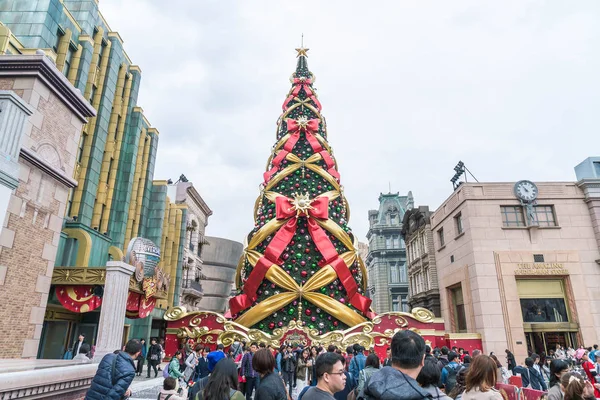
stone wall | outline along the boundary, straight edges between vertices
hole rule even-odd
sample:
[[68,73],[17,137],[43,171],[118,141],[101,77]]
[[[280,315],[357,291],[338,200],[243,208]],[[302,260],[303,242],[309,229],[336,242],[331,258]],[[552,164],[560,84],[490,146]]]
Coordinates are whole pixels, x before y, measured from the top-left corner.
[[[4,276],[0,283],[0,321],[10,321],[9,329],[5,329],[0,338],[1,358],[19,357],[36,358],[58,245],[69,191],[77,183],[72,179],[79,136],[86,117],[95,114],[92,108],[45,56],[0,56],[0,87],[13,91],[29,104],[34,111],[29,120],[23,127],[23,137],[19,160],[20,168],[19,184],[11,196],[0,236],[0,265],[4,270]],[[11,69],[3,69],[7,64],[11,64]],[[22,73],[27,66],[28,73]]]

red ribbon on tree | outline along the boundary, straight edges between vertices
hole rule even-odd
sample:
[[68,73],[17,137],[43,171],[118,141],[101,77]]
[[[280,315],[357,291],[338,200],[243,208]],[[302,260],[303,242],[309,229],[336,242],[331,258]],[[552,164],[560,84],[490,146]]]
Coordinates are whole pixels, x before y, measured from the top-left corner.
[[320,153],[329,170],[327,170],[339,183],[340,177],[339,173],[335,168],[335,163],[329,153],[323,149],[315,135],[319,127],[320,119],[300,119],[296,120],[292,119],[286,119],[287,131],[292,134],[287,140],[283,148],[271,162],[272,168],[263,174],[265,185],[275,175],[281,164],[287,155],[294,147],[300,138],[300,132],[305,132],[305,136],[314,152]]
[[329,198],[325,197],[317,197],[311,201],[307,195],[291,199],[284,196],[279,196],[275,199],[276,207],[276,219],[281,220],[288,219],[287,223],[279,229],[267,247],[263,256],[258,261],[244,285],[244,293],[235,297],[230,300],[230,306],[231,314],[236,314],[240,311],[250,307],[257,297],[256,292],[270,265],[275,264],[281,265],[283,261],[279,258],[292,239],[297,229],[297,219],[301,216],[307,217],[309,232],[317,248],[325,260],[324,265],[330,264],[334,269],[347,293],[349,303],[371,318],[372,314],[369,310],[371,300],[358,293],[358,287],[347,265],[339,256],[327,234],[318,224],[315,219],[328,219]]
[[315,104],[318,110],[321,111],[322,107],[321,104],[314,94],[312,90],[309,85],[312,85],[312,80],[309,78],[302,77],[300,78],[294,78],[293,83],[295,86],[291,93],[284,102],[282,107],[283,111],[285,111],[289,102],[298,95],[301,89],[304,88],[307,97],[311,99]]

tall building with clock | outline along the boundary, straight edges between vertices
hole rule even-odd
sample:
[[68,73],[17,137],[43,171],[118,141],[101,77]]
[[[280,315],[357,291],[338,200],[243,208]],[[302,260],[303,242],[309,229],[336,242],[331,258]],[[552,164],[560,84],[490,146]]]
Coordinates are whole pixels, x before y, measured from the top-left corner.
[[408,300],[408,279],[406,261],[406,250],[404,242],[401,236],[402,224],[405,212],[413,208],[414,200],[411,191],[405,196],[401,196],[397,193],[379,194],[379,209],[368,211],[369,223],[369,230],[367,234],[368,244],[368,251],[365,261],[368,272],[368,295],[373,300],[372,307],[378,314],[391,311],[409,311]]
[[450,336],[476,332],[481,336],[485,352],[511,350],[521,361],[531,352],[547,354],[558,345],[576,347],[597,343],[600,338],[600,264],[598,217],[596,195],[600,190],[600,177],[590,173],[595,171],[593,161],[588,160],[578,167],[578,182],[534,182],[526,179],[511,183],[462,183],[430,217],[430,222],[439,287],[441,312]]

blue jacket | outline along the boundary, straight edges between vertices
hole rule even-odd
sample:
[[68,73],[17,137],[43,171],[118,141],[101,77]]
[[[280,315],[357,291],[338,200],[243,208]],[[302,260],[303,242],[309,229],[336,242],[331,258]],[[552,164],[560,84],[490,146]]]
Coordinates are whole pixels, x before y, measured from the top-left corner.
[[225,353],[224,352],[220,350],[210,352],[207,356],[208,364],[208,369],[211,373],[214,369],[214,368],[218,362],[222,359],[226,357]]
[[[123,351],[116,355],[111,353],[104,356],[99,365],[96,374],[93,379],[90,388],[86,394],[85,400],[120,400],[124,395],[127,390],[134,379],[136,371],[132,357]],[[114,372],[113,369],[113,361],[114,363]]]
[[[448,374],[448,370],[444,367],[441,372],[441,383],[445,385],[447,380]],[[447,366],[449,366],[458,372],[461,368],[461,366],[457,363],[453,361],[447,364]]]
[[533,368],[518,366],[513,369],[513,373],[520,373],[522,379],[523,387],[528,387],[530,384],[532,389],[546,391],[547,389],[546,385],[542,376]]
[[350,362],[350,366],[348,367],[348,371],[352,376],[353,379],[357,379],[359,375],[360,371],[364,369],[366,363],[366,359],[365,355],[361,352],[354,356]]

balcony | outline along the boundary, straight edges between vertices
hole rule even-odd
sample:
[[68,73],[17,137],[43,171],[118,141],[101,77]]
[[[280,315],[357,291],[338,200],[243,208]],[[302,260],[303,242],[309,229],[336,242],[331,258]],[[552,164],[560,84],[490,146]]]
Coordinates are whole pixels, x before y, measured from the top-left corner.
[[204,293],[203,294],[203,289],[200,283],[193,279],[184,279],[182,283],[182,292],[183,296],[193,298],[198,300],[202,298]]

